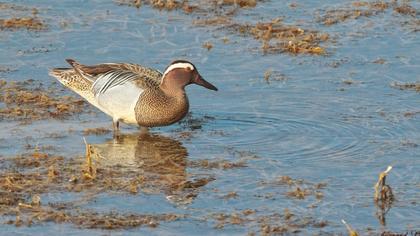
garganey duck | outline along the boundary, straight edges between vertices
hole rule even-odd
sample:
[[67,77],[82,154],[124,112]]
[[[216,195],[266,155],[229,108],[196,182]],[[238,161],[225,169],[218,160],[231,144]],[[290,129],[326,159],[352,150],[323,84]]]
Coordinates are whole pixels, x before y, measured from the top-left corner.
[[89,66],[83,65],[71,59],[67,59],[67,61],[73,68],[56,68],[51,70],[49,74],[54,77],[64,85],[80,95],[93,105],[108,115],[112,117],[114,131],[119,131],[119,121],[128,124],[134,124],[143,127],[149,127],[164,126],[172,124],[184,118],[189,109],[189,105],[188,98],[185,91],[185,86],[195,83],[208,89],[217,91],[217,88],[202,78],[195,66],[190,62],[183,60],[173,61],[166,69],[163,74],[157,70],[135,64],[123,63],[108,63]]

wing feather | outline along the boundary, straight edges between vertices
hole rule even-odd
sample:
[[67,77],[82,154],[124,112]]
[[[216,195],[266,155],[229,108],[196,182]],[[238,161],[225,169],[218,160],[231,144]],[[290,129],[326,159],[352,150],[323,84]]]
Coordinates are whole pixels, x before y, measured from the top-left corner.
[[[134,82],[137,80],[141,79],[140,76],[130,71],[118,70],[111,70],[111,71],[98,75],[95,81],[92,86],[92,91],[96,97],[99,94],[104,93],[108,90],[117,86],[120,86],[126,84],[124,83]],[[143,89],[145,88],[140,88]]]
[[105,110],[116,120],[121,120],[127,123],[136,123],[136,117],[134,108],[140,95],[142,94],[145,88],[137,85],[136,81],[143,79],[139,75],[127,70],[115,69],[102,74],[97,75],[96,79],[92,86],[92,91],[99,106]]

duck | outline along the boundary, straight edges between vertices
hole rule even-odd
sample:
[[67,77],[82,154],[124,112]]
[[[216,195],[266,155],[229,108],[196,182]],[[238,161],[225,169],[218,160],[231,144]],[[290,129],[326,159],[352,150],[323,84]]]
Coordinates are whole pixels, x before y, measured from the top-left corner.
[[162,73],[158,70],[137,64],[127,63],[105,63],[93,65],[83,65],[72,59],[66,59],[71,68],[54,68],[49,71],[49,75],[55,78],[66,87],[78,94],[91,104],[112,118],[113,128],[114,132],[118,132],[120,122],[130,125],[136,125],[147,131],[150,127],[166,126],[176,123],[185,117],[189,110],[189,101],[185,89],[185,87],[191,84],[196,84],[211,90],[217,91],[218,89],[202,77],[194,64],[186,60],[176,60],[171,62]]

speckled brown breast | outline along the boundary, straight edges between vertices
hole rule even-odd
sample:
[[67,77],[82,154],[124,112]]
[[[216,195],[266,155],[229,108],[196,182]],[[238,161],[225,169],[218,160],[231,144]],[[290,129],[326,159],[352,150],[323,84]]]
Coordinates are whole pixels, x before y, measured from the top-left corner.
[[140,126],[149,127],[164,126],[172,124],[184,118],[187,113],[189,109],[189,104],[188,99],[185,93],[181,96],[177,96],[173,97],[168,96],[160,90],[154,89],[148,89],[143,92],[140,97],[135,107],[136,117],[137,121]]

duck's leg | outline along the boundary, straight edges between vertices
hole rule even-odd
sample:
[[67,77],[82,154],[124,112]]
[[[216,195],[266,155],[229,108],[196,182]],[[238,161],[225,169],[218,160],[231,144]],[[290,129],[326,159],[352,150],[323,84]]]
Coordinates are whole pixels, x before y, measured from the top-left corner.
[[118,138],[119,136],[119,121],[117,120],[113,120],[113,136],[114,138]]
[[117,121],[113,120],[113,130],[114,132],[118,132],[119,130],[119,122],[120,121],[116,120]]
[[149,134],[149,129],[150,128],[141,126],[140,129],[140,135],[145,135]]

